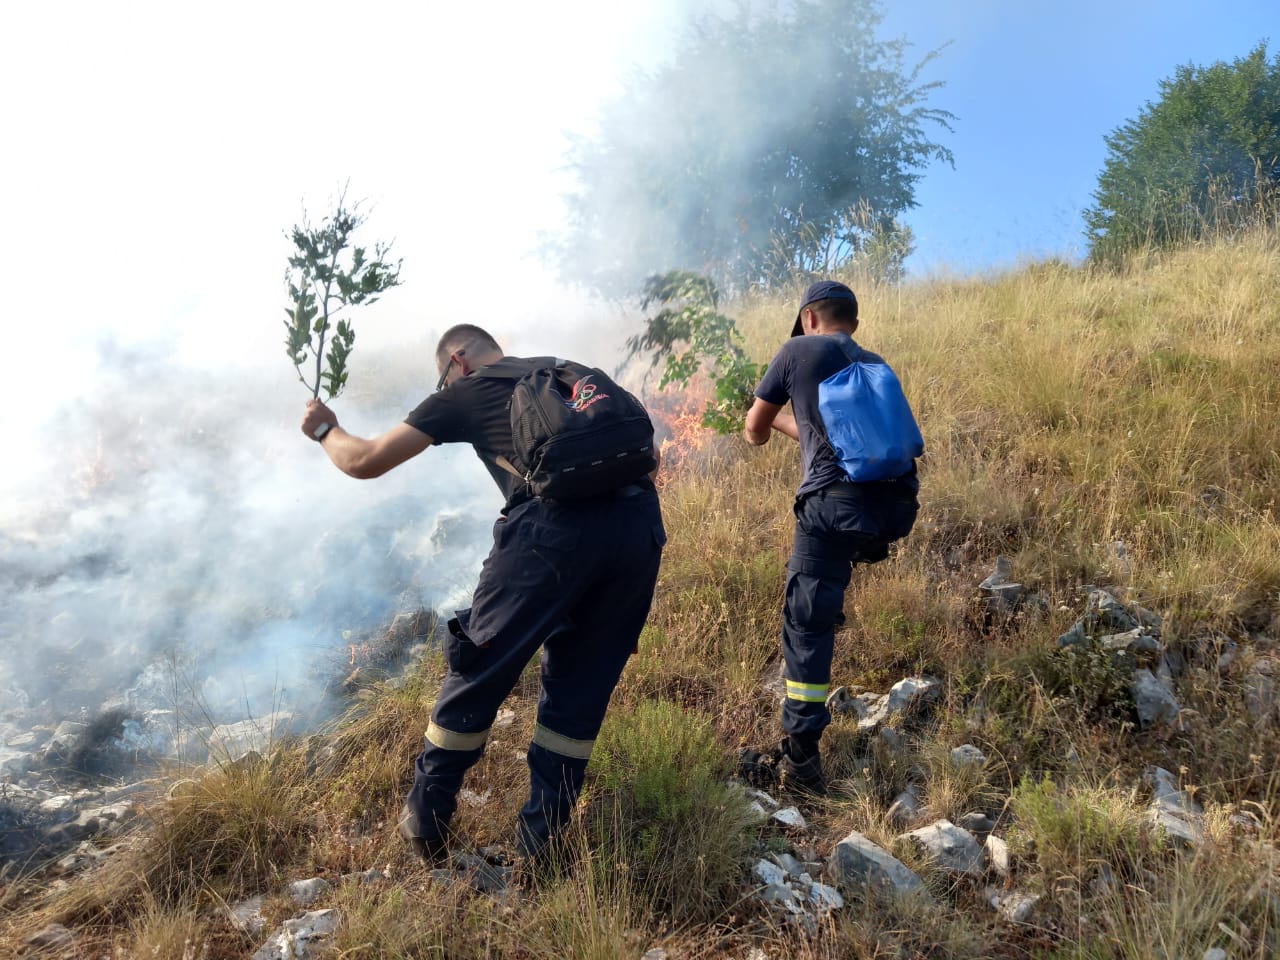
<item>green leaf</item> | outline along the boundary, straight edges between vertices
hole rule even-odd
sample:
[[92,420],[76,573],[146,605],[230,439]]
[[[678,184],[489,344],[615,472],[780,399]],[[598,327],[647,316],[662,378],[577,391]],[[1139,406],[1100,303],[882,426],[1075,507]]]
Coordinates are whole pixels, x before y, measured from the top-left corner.
[[[286,307],[286,349],[292,363],[299,368],[311,357],[319,365],[317,387],[324,386],[331,400],[347,381],[346,364],[354,343],[355,331],[348,319],[331,320],[344,307],[371,301],[370,293],[378,293],[398,283],[400,260],[393,267],[383,262],[390,245],[375,243],[373,260],[369,258],[367,246],[350,246],[352,235],[364,221],[357,204],[347,208],[344,197],[339,197],[334,209],[313,228],[305,217],[286,232],[293,246],[285,281],[293,307]],[[299,369],[299,381],[307,384]]]

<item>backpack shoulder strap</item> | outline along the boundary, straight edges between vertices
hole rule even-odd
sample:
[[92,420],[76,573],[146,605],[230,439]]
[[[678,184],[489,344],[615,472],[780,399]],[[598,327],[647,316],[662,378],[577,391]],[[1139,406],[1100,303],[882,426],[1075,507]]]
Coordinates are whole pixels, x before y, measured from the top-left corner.
[[527,482],[525,476],[519,472],[509,460],[503,456],[499,455],[494,458],[494,462],[501,468],[523,482]]
[[471,375],[479,378],[521,380],[533,370],[546,367],[555,367],[561,365],[564,361],[554,357],[540,357],[528,358],[504,357],[503,359],[474,371]]

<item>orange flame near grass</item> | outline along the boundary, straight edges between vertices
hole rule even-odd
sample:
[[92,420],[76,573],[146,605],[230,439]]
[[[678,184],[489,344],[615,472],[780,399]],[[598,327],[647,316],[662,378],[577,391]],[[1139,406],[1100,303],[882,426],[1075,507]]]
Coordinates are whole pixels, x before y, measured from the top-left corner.
[[661,467],[657,481],[659,487],[690,469],[697,458],[697,454],[705,448],[712,434],[701,422],[705,401],[703,395],[706,384],[697,384],[692,389],[678,392],[666,392],[647,399],[646,405],[655,425],[655,432],[661,456]]

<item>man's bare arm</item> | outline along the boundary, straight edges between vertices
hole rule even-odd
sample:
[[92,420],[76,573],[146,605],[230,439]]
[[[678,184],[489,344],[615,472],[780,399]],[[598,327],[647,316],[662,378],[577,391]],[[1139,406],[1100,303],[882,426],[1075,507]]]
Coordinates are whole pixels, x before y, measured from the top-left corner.
[[793,413],[783,409],[775,418],[772,424],[772,428],[794,440],[798,441],[798,428]]
[[426,449],[434,441],[430,436],[407,424],[398,424],[383,434],[372,439],[364,439],[351,434],[341,428],[332,412],[321,402],[314,400],[308,402],[302,425],[303,433],[312,439],[321,424],[330,424],[320,443],[333,464],[349,476],[359,479],[371,479],[382,475]]
[[753,445],[762,445],[769,440],[773,429],[793,439],[798,439],[798,431],[794,417],[790,412],[785,411],[781,405],[769,403],[757,397],[747,414],[744,430],[744,438]]

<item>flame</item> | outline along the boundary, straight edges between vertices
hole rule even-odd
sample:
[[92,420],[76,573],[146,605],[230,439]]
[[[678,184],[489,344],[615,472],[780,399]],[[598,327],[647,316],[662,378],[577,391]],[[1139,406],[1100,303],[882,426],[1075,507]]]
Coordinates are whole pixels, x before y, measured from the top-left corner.
[[660,487],[673,478],[687,471],[698,459],[697,454],[705,448],[712,434],[702,426],[701,418],[705,404],[704,389],[698,389],[699,383],[687,391],[664,393],[648,399],[646,405],[655,424],[661,461],[658,483]]

